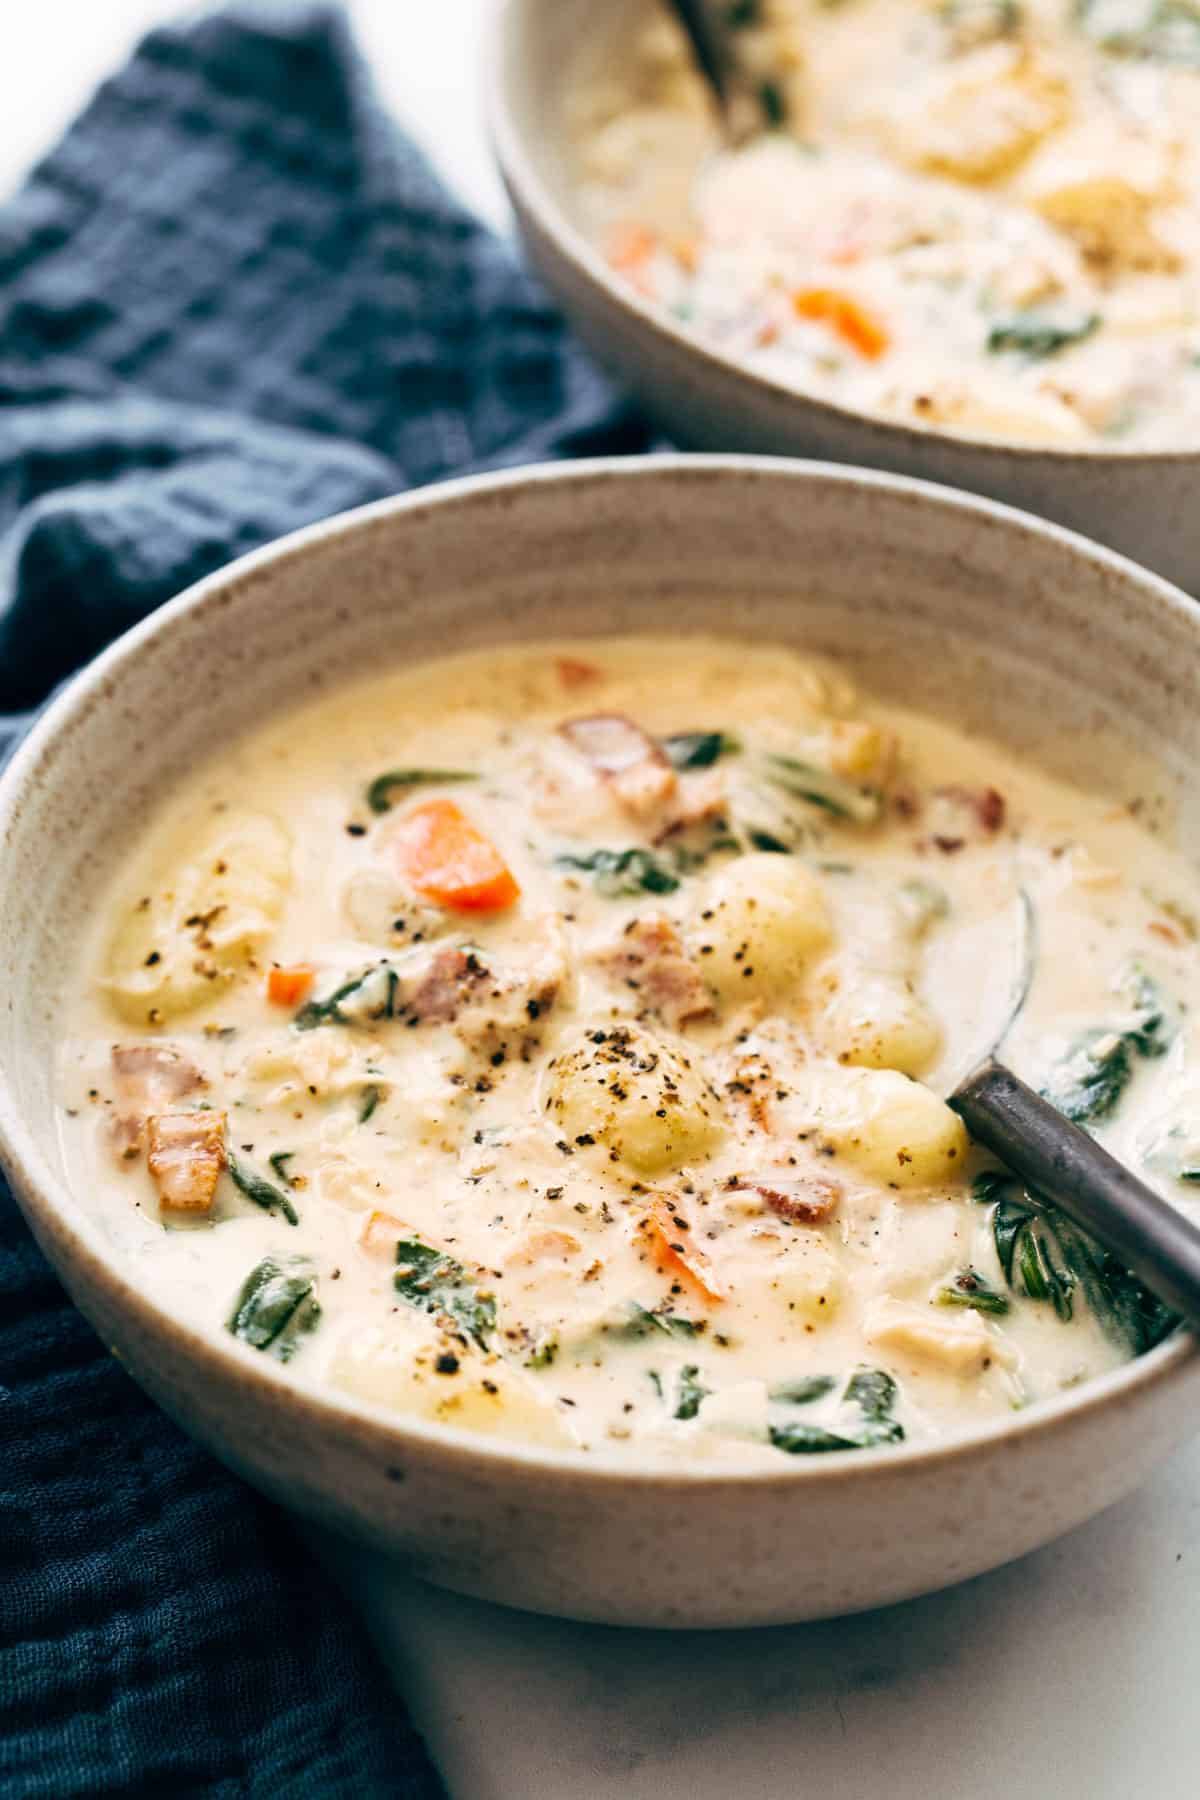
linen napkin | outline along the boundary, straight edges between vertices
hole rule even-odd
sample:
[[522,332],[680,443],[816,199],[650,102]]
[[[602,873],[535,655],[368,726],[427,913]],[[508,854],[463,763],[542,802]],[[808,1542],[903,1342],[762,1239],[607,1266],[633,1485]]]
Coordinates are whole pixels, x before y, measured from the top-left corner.
[[[0,215],[0,750],[11,745],[49,692],[122,629],[231,556],[347,506],[466,470],[551,456],[644,448],[644,428],[614,397],[506,249],[454,204],[378,108],[338,10],[327,4],[248,4],[150,35]],[[187,1440],[141,1395],[74,1311],[0,1186],[0,1790],[7,1796],[185,1795],[427,1797],[441,1791],[420,1744],[349,1615],[293,1539],[284,1519]]]

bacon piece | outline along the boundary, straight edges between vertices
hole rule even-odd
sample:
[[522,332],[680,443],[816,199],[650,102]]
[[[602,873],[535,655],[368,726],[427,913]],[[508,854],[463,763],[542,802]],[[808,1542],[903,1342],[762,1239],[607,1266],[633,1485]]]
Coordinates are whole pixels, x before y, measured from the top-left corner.
[[1000,791],[990,786],[975,788],[959,785],[949,785],[935,789],[935,798],[948,803],[968,816],[969,821],[981,834],[992,835],[999,831],[1005,823],[1007,809],[1005,797]]
[[158,1189],[162,1208],[191,1212],[207,1212],[212,1204],[219,1175],[226,1164],[226,1117],[223,1112],[199,1111],[160,1114],[150,1118],[148,1132],[148,1167]]
[[767,1208],[777,1216],[792,1223],[811,1224],[825,1223],[835,1213],[842,1197],[840,1184],[820,1177],[770,1172],[766,1175],[738,1178],[732,1185],[733,1190],[753,1192],[761,1198]]
[[596,955],[595,963],[634,990],[647,1009],[656,1013],[674,1029],[688,1021],[709,1017],[714,1011],[713,998],[669,918],[655,912],[630,921],[616,942]]
[[136,1157],[144,1146],[147,1127],[155,1114],[168,1108],[175,1101],[204,1087],[206,1083],[202,1072],[177,1050],[164,1044],[113,1045],[111,1057],[114,1072],[118,1111],[111,1128],[114,1145],[120,1155],[128,1159]]
[[675,794],[678,780],[662,747],[630,718],[619,714],[597,714],[566,721],[559,726],[559,732],[608,784],[624,809],[636,818],[644,818],[663,807]]
[[474,951],[445,946],[434,955],[428,968],[405,1003],[404,1010],[407,1015],[423,1022],[449,1022],[455,1019],[462,1008],[478,997],[480,990],[490,984],[494,993],[499,991],[495,977]]

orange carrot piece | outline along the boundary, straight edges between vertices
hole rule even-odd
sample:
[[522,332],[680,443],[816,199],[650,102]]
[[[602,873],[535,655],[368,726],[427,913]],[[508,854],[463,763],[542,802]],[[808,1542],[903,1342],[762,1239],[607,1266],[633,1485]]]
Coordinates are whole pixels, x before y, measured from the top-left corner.
[[633,222],[616,225],[610,234],[607,250],[607,259],[611,267],[620,272],[631,273],[640,268],[656,250],[659,241],[656,233],[644,225]]
[[267,996],[270,1003],[284,1007],[295,1007],[306,999],[314,983],[315,971],[311,965],[297,965],[289,967],[274,966],[270,969],[267,981]]
[[420,894],[444,907],[458,911],[489,912],[505,909],[519,897],[520,888],[495,845],[482,833],[452,800],[432,799],[411,809],[399,823],[394,840],[400,872]]
[[793,307],[799,317],[828,324],[851,348],[870,360],[878,359],[890,346],[889,335],[880,322],[848,295],[832,289],[802,289],[793,294]]
[[713,1274],[709,1260],[693,1239],[689,1225],[663,1195],[652,1199],[650,1213],[642,1223],[660,1268],[674,1270],[684,1275],[707,1300],[717,1303],[725,1298],[724,1292]]

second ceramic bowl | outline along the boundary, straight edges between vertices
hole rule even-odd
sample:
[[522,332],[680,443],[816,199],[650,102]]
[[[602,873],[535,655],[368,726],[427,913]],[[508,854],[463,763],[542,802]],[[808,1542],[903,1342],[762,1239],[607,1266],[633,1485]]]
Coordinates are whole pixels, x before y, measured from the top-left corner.
[[491,124],[497,155],[530,258],[596,357],[633,388],[645,407],[674,441],[687,448],[824,457],[918,476],[1014,504],[1093,536],[1195,592],[1200,591],[1200,536],[1194,518],[1200,483],[1200,444],[1195,451],[1133,451],[1101,446],[1084,450],[1026,448],[937,432],[847,409],[752,371],[646,301],[609,269],[581,228],[573,192],[564,94],[585,69],[618,65],[622,47],[652,0],[503,0],[497,11],[487,62]]

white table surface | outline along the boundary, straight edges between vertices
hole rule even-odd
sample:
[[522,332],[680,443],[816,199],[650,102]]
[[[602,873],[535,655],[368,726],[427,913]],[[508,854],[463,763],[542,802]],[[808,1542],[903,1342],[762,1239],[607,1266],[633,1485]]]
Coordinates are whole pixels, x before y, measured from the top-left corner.
[[[874,1800],[1193,1800],[1200,1796],[1200,1445],[1186,1450],[1139,1495],[1059,1544],[987,1578],[883,1613],[805,1627],[727,1634],[639,1634],[535,1619],[422,1588],[379,1558],[313,1538],[359,1606],[440,1766],[454,1800]],[[495,223],[505,223],[506,207],[488,158],[479,103],[478,49],[485,0],[349,0],[384,93],[459,192]],[[6,0],[0,77],[0,191],[13,184],[147,26],[182,9],[166,0]]]

